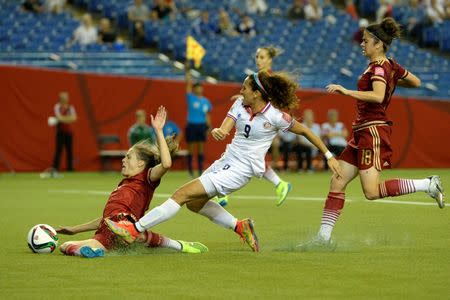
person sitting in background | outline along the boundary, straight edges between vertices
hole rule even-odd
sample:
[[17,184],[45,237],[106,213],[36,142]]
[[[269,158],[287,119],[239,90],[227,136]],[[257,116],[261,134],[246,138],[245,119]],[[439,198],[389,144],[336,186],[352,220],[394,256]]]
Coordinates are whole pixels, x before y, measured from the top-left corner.
[[86,45],[93,44],[97,42],[97,30],[93,24],[91,15],[89,14],[84,14],[82,17],[80,26],[78,27],[77,28],[74,32],[73,38],[70,44],[77,43],[81,45]]
[[193,31],[197,34],[201,36],[202,35],[209,35],[216,34],[219,30],[215,23],[211,22],[209,16],[209,12],[205,10],[201,12],[200,19],[195,22],[193,26]]
[[135,24],[137,22],[144,22],[148,19],[149,15],[149,11],[148,7],[144,4],[142,0],[135,0],[133,5],[129,6],[127,10],[128,14],[128,19],[131,23]]
[[174,11],[173,7],[171,6],[175,4],[166,2],[166,0],[155,0],[155,4],[152,8],[150,14],[150,15],[151,20],[163,20],[169,18],[170,16]]
[[339,157],[340,155],[347,145],[348,132],[344,124],[338,121],[339,119],[339,115],[338,111],[334,109],[330,109],[327,114],[328,118],[328,122],[323,123],[321,129],[322,133],[322,137],[329,150],[336,156],[334,157]]
[[287,15],[288,19],[293,20],[303,19],[305,18],[304,5],[304,1],[302,0],[294,0],[293,3],[293,4],[289,9],[287,13]]
[[359,18],[357,10],[355,5],[353,1],[354,0],[346,0],[345,3],[345,10],[348,14],[352,16],[353,19],[357,19]]
[[117,38],[117,34],[113,29],[111,26],[110,20],[106,18],[102,18],[100,21],[99,29],[98,34],[98,43],[102,43],[111,44],[115,43]]
[[255,24],[252,18],[249,17],[251,16],[245,15],[241,18],[241,21],[237,27],[237,32],[241,34],[247,35],[249,37],[253,37],[256,35],[256,31]]
[[47,11],[53,13],[58,14],[62,12],[63,12],[66,0],[46,0],[45,5]]
[[[316,150],[314,146],[309,140],[302,136],[301,135],[299,139],[298,156],[299,170],[303,170],[303,159],[306,158],[306,168],[309,173],[313,171],[312,163],[312,159],[313,155]],[[305,109],[303,113],[303,125],[311,130],[315,135],[320,136],[320,125],[314,122],[314,112],[310,109]]]
[[[280,131],[278,135],[280,139],[280,150],[283,155],[283,159],[284,163],[283,166],[284,170],[288,170],[289,166],[289,160],[290,154],[294,152],[298,155],[298,140],[297,135],[289,131]],[[300,170],[300,165],[299,168]]]
[[139,21],[134,24],[134,33],[132,39],[132,44],[133,48],[144,48],[146,45],[145,36],[145,32],[144,23],[140,21]]
[[[178,126],[174,121],[168,120],[167,120],[164,125],[163,130],[164,137],[172,137],[173,140],[178,144],[179,144],[181,140],[182,134],[179,127]],[[156,141],[156,137],[153,127],[149,130],[151,131],[152,139]]]
[[305,15],[305,19],[311,21],[317,21],[321,19],[322,19],[323,13],[322,7],[319,4],[317,0],[310,0],[308,4],[305,6],[304,11]]
[[443,3],[437,0],[429,0],[431,1],[427,4],[426,13],[426,14],[430,22],[434,23],[432,24],[442,23],[445,18],[446,20],[445,9]]
[[39,0],[25,0],[22,4],[22,9],[29,12],[39,13],[44,11],[44,8],[42,4]]
[[265,0],[246,0],[246,13],[249,14],[255,14],[264,15],[266,12],[268,8],[267,4],[266,4]]
[[152,133],[151,132],[151,128],[146,122],[146,115],[145,111],[141,109],[136,111],[136,122],[129,129],[127,134],[130,146],[132,146],[139,142],[143,140],[147,140],[151,143],[153,143],[154,142]]
[[392,0],[380,0],[380,4],[376,12],[376,20],[377,22],[381,22],[384,18],[392,16],[393,7],[392,4]]
[[228,14],[225,10],[221,9],[219,12],[219,14],[218,33],[221,34],[229,36],[234,36],[238,35],[238,32],[234,29],[235,25],[232,23]]
[[359,29],[353,35],[352,40],[359,45],[360,44],[361,44],[363,40],[363,36],[365,28],[369,25],[368,20],[364,18],[361,18],[359,21]]

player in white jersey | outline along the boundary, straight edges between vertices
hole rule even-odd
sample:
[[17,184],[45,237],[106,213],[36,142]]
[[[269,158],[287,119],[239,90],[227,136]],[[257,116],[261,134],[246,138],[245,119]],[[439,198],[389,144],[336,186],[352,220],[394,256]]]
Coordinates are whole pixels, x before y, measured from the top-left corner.
[[191,181],[180,188],[169,199],[159,206],[153,209],[135,223],[127,221],[115,222],[111,220],[105,221],[112,231],[130,243],[134,241],[141,232],[173,217],[184,203],[190,210],[207,217],[216,224],[235,231],[255,252],[259,250],[258,240],[254,231],[252,219],[238,220],[217,203],[209,200],[214,196],[228,194],[241,188],[254,176],[261,176],[265,170],[264,157],[270,145],[278,130],[288,130],[294,133],[305,136],[328,157],[328,166],[336,176],[340,177],[340,169],[337,161],[328,150],[319,137],[313,134],[311,130],[284,113],[279,109],[293,109],[299,104],[296,95],[297,83],[286,75],[281,73],[270,73],[263,71],[247,77],[242,86],[240,93],[242,97],[236,100],[220,127],[212,130],[211,134],[217,140],[222,140],[236,127],[235,137],[228,146],[222,158],[213,163],[200,177]]

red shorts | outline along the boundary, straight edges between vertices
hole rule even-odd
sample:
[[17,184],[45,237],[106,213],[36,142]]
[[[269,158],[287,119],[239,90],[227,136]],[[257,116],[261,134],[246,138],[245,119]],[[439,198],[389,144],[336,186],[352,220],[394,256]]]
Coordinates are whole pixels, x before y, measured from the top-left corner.
[[381,125],[375,125],[353,131],[351,140],[349,141],[347,146],[338,158],[344,161],[355,166],[360,170],[365,170],[370,168],[373,166],[379,171],[391,168],[391,161],[392,151],[390,139],[391,133],[391,126],[385,124]]
[[[103,218],[100,223],[99,227],[95,234],[93,238],[98,241],[108,250],[110,250],[116,246],[121,245],[126,245],[122,240],[118,239],[114,233],[108,227]],[[116,222],[123,220],[128,220],[134,222],[138,219],[134,215],[125,213],[121,213],[108,217],[112,220]]]

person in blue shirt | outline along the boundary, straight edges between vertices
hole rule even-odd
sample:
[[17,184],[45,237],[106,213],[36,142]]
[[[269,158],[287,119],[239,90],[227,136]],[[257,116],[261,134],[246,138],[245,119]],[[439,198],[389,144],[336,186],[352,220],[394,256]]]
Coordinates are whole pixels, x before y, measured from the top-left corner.
[[192,155],[196,147],[199,176],[202,174],[204,157],[203,153],[204,149],[204,143],[206,140],[208,131],[211,127],[210,117],[210,113],[212,109],[212,106],[209,100],[203,96],[203,88],[200,82],[193,83],[190,71],[188,65],[186,65],[186,96],[188,112],[186,130],[185,130],[188,149],[187,161],[189,174],[194,177],[194,174],[192,164]]
[[[175,141],[179,144],[181,137],[181,132],[177,124],[174,122],[170,120],[167,120],[163,128],[163,131],[164,137],[168,137],[172,136]],[[155,139],[156,141],[156,135],[152,127],[150,130],[154,141]]]

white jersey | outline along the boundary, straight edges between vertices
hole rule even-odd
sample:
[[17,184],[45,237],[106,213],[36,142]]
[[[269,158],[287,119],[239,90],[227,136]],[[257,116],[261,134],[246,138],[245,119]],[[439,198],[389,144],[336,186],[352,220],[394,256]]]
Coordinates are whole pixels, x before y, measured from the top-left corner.
[[278,130],[287,131],[293,126],[294,121],[290,115],[275,108],[269,102],[260,112],[253,114],[250,108],[243,106],[242,98],[238,98],[229,111],[227,116],[235,121],[236,132],[231,144],[227,145],[226,153],[230,153],[241,160],[245,163],[250,163],[255,176],[261,177],[265,169],[265,156],[271,145],[272,141],[277,134]]

